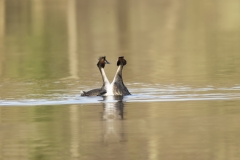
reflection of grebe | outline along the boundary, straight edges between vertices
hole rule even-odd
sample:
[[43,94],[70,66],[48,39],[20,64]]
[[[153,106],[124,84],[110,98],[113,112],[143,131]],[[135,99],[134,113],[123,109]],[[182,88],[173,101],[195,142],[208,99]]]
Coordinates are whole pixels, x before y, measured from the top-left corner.
[[107,61],[105,56],[101,57],[100,57],[98,62],[97,65],[99,69],[102,76],[103,82],[103,86],[100,88],[91,90],[86,92],[84,90],[83,93],[82,92],[81,96],[100,96],[106,93],[107,87],[108,86],[110,85],[109,81],[106,75],[104,70],[105,64],[109,64],[109,62]]
[[106,120],[118,120],[123,119],[123,106],[124,106],[122,101],[123,97],[124,96],[104,96],[104,102],[105,100],[104,107],[104,112],[103,119]]
[[123,126],[122,120],[124,116],[123,112],[124,106],[123,101],[122,103],[123,96],[105,96],[104,98],[103,109],[103,113],[102,117],[104,121],[103,123],[104,131],[104,135],[103,139],[104,143],[120,142],[124,141]]

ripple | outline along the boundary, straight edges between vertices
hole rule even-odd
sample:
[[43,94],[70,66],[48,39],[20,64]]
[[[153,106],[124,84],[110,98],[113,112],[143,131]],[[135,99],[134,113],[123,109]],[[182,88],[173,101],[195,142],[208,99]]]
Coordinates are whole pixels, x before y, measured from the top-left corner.
[[[128,88],[132,93],[132,95],[124,97],[123,102],[159,102],[184,101],[221,100],[240,100],[240,87],[236,86],[227,88],[227,87],[214,88],[213,86],[202,87],[196,88],[198,87],[182,86],[172,86],[174,85],[169,86],[151,85],[146,85],[139,88]],[[73,90],[69,93],[66,93],[62,90],[49,90],[47,94],[42,94],[36,93],[22,96],[22,98],[14,99],[16,98],[8,98],[0,100],[0,106],[29,106],[50,105],[55,105],[78,104],[84,104],[99,103],[103,103],[103,97],[81,97],[78,90]]]
[[[162,95],[156,96],[152,95],[134,94],[129,96],[125,96],[123,100],[125,102],[161,102],[182,101],[187,101],[218,100],[240,100],[240,94],[221,94],[218,93],[214,94],[195,94],[175,95]],[[72,97],[60,97],[53,99],[35,99],[15,100],[11,99],[3,100],[0,101],[0,106],[30,106],[49,105],[64,105],[69,104],[67,105],[74,104],[85,104],[98,103],[102,103],[104,98],[100,97],[77,97],[77,95],[76,95]]]

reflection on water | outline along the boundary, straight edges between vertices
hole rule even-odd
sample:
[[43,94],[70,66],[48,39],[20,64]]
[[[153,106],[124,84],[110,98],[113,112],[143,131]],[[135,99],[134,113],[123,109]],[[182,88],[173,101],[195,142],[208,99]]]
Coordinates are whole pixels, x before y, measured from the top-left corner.
[[[104,143],[108,143],[119,142],[124,141],[124,134],[122,121],[124,116],[124,105],[122,99],[124,98],[121,96],[107,96],[109,97],[104,97],[103,110],[103,119],[105,122],[103,127],[105,128],[104,137]],[[111,102],[112,101],[114,102]]]
[[83,159],[121,159],[174,159],[178,160],[183,159],[237,159],[239,156],[239,138],[240,130],[238,126],[240,110],[239,107],[239,101],[199,101],[143,103],[126,103],[119,100],[103,100],[103,102],[96,104],[76,105],[16,107],[0,107],[0,135],[1,159],[72,159],[76,158]]

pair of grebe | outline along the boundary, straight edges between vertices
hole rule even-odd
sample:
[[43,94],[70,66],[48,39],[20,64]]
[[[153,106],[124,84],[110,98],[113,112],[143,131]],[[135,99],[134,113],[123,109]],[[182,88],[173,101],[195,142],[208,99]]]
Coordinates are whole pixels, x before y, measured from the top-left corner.
[[99,69],[102,76],[103,84],[104,85],[100,88],[95,89],[85,92],[84,90],[81,96],[99,96],[118,95],[123,96],[127,95],[131,95],[127,88],[124,84],[123,82],[122,75],[123,66],[127,64],[127,62],[124,58],[123,56],[118,58],[117,64],[118,68],[116,72],[115,76],[112,82],[113,83],[110,83],[106,75],[104,70],[105,64],[110,64],[106,59],[105,55],[104,57],[100,57],[98,62],[97,65]]

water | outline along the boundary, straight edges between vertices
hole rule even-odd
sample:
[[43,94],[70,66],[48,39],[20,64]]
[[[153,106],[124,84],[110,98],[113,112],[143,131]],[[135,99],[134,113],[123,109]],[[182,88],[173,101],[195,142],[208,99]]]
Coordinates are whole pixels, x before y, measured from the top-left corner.
[[[204,160],[239,159],[240,129],[238,124],[240,119],[240,65],[240,32],[239,1],[235,0],[218,2],[198,1],[151,1],[107,0],[101,1],[69,0],[38,0],[34,1],[26,0],[13,1],[0,0],[0,160],[15,159],[32,159],[36,160],[51,159],[131,159],[156,160],[160,159],[189,160],[195,159]],[[80,97],[80,91],[101,87],[102,84],[99,71],[96,65],[98,57],[104,54],[111,63],[105,67],[106,73],[111,82],[117,69],[116,62],[118,56],[124,56],[128,62],[123,71],[124,81],[132,95],[123,97]]]

